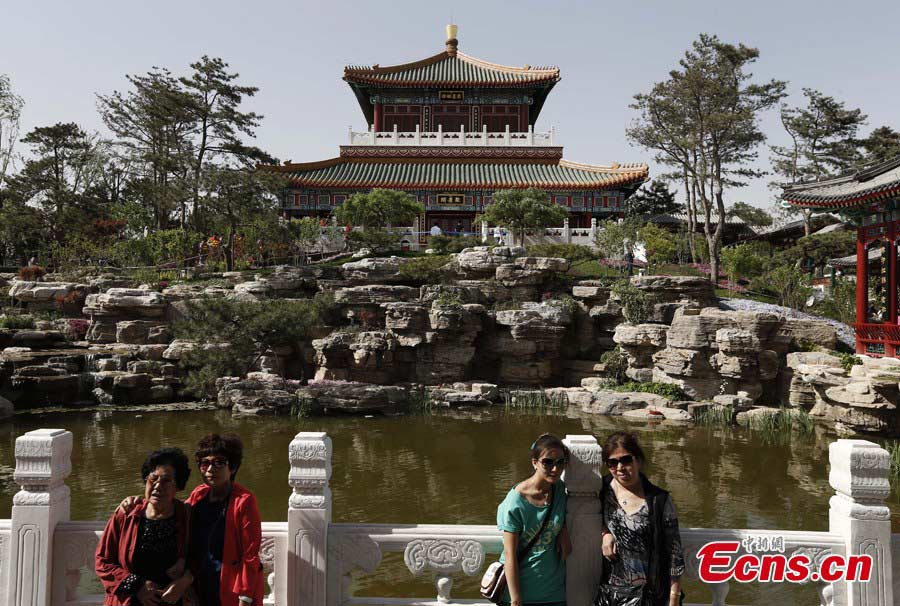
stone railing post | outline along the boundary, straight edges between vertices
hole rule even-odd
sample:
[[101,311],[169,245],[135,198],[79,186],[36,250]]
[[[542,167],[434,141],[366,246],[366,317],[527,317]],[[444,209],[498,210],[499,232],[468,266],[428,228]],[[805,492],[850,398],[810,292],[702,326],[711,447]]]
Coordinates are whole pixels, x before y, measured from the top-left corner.
[[70,520],[70,494],[65,482],[71,471],[72,433],[62,429],[37,429],[17,438],[15,445],[16,466],[13,479],[22,489],[13,496],[8,568],[9,572],[6,590],[8,606],[50,606],[55,592],[61,600],[65,598],[65,577],[60,573],[55,583],[52,572],[54,530],[58,522]]
[[568,217],[564,218],[563,231],[563,239],[566,244],[571,244],[572,237],[571,233],[570,222]]
[[834,586],[834,606],[884,606],[893,605],[890,510],[884,503],[890,492],[889,476],[890,454],[875,443],[864,440],[840,439],[829,445],[830,472],[828,481],[836,493],[830,500],[829,525],[830,532],[842,535],[845,541],[845,555],[869,555],[873,558],[872,578],[868,583],[859,582],[839,583]]
[[564,475],[568,495],[566,519],[566,525],[572,539],[573,551],[567,562],[566,601],[569,606],[590,606],[600,579],[600,537],[602,522],[598,497],[602,483],[600,470],[602,461],[601,448],[595,437],[588,435],[567,435],[564,442],[570,450],[571,458]]
[[325,432],[302,432],[295,435],[289,447],[290,472],[288,481],[293,490],[289,500],[288,521],[287,596],[276,596],[276,603],[288,606],[325,606],[327,547],[327,532],[331,517],[331,495],[329,485],[332,470],[331,465],[332,442]]
[[598,226],[598,222],[596,217],[592,217],[590,227],[590,246],[595,246],[595,239],[597,234]]
[[488,242],[489,238],[489,232],[488,225],[486,221],[481,221],[481,241],[484,243]]

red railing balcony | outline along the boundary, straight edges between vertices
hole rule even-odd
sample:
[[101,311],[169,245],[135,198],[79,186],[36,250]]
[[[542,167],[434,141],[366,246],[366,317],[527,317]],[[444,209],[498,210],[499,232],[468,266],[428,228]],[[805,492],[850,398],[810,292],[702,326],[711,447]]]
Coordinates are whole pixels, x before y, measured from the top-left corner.
[[900,349],[900,325],[877,323],[879,324],[865,323],[856,325],[857,352],[877,356],[897,356],[898,349]]

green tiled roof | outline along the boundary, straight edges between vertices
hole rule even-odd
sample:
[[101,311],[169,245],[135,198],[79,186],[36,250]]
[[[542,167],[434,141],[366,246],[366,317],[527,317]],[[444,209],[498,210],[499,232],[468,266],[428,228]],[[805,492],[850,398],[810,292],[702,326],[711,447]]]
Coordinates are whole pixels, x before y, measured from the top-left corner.
[[853,174],[825,180],[786,187],[782,195],[783,199],[792,205],[811,208],[826,208],[859,206],[868,203],[900,195],[900,156]]
[[400,86],[437,86],[441,85],[458,86],[474,85],[489,86],[518,86],[539,83],[554,83],[560,79],[560,73],[558,67],[509,67],[486,62],[466,55],[460,52],[453,53],[445,51],[421,61],[401,65],[384,67],[376,66],[349,66],[345,68],[344,79],[351,82]]
[[643,164],[600,166],[583,165],[565,161],[537,163],[499,162],[482,162],[352,161],[337,159],[318,163],[289,165],[279,168],[295,186],[368,188],[377,187],[413,189],[443,187],[480,189],[529,187],[579,189],[592,189],[642,183],[648,176],[648,167]]

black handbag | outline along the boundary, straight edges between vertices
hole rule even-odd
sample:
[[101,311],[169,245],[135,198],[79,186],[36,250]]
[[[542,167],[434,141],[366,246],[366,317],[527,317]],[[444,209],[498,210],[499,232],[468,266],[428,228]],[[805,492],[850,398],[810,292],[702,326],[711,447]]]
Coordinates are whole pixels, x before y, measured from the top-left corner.
[[[500,604],[507,587],[507,583],[504,566],[503,562],[495,561],[489,565],[482,578],[480,586],[480,595],[495,604]],[[532,538],[523,550],[520,551],[517,560],[520,564],[524,557],[531,549],[542,534],[553,512],[554,498],[554,489],[551,489],[550,497],[550,505],[538,531]]]
[[646,596],[642,586],[624,587],[618,587],[610,585],[600,585],[594,601],[594,606],[653,606],[652,599]]

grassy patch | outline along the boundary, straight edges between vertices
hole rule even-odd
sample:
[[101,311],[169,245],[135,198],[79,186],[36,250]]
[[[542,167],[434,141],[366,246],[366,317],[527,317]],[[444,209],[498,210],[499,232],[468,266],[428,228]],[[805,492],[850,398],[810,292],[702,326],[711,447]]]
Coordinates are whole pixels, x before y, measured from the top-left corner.
[[0,316],[0,328],[13,329],[34,329],[34,318],[31,316]]
[[889,440],[883,442],[882,446],[890,455],[890,475],[892,480],[900,479],[900,440]]
[[566,275],[574,278],[581,279],[612,278],[616,278],[621,277],[621,273],[614,269],[603,265],[599,261],[593,260],[574,263],[568,271]]
[[435,404],[431,391],[426,388],[410,389],[407,401],[408,408],[407,412],[411,414],[429,414],[433,411]]
[[443,282],[445,273],[443,269],[451,260],[450,255],[423,255],[415,258],[401,265],[399,269],[400,276],[407,280],[416,282],[433,283],[439,283]]
[[777,299],[773,297],[760,293],[752,292],[749,291],[740,293],[735,293],[723,288],[715,288],[715,295],[720,298],[729,298],[746,299],[768,304],[778,304]]
[[805,410],[782,407],[769,414],[754,416],[750,417],[747,427],[751,431],[761,435],[764,442],[781,442],[789,440],[794,432],[804,436],[811,434],[813,430],[813,421]]
[[568,399],[565,394],[560,393],[548,395],[543,389],[523,389],[503,389],[500,393],[504,407],[508,409],[537,410],[561,410],[566,408],[568,404]]
[[687,276],[706,277],[706,275],[695,267],[689,265],[667,264],[662,264],[660,265],[652,265],[650,268],[649,275],[680,276]]
[[695,423],[709,427],[730,427],[734,425],[736,416],[736,412],[732,406],[716,405],[718,406],[707,407],[696,409],[692,412],[692,419]]
[[681,401],[690,399],[681,388],[675,385],[665,383],[649,382],[642,382],[630,381],[613,388],[615,391],[649,393],[662,396],[670,400]]

